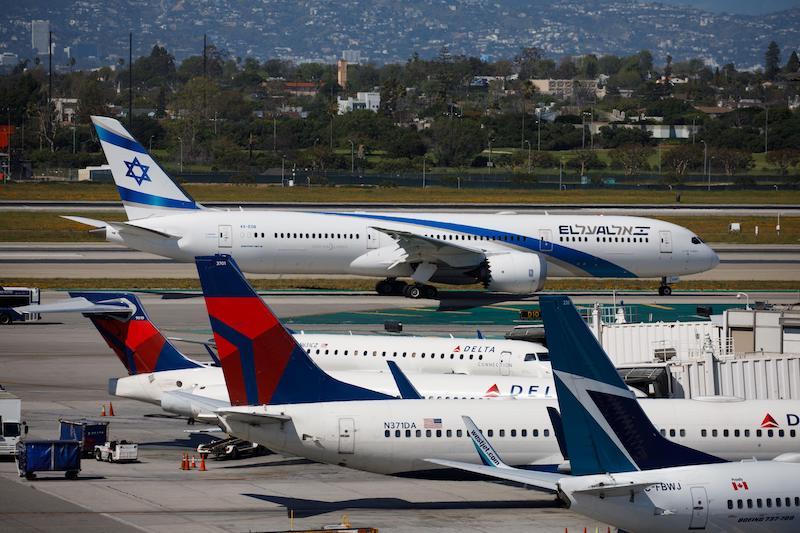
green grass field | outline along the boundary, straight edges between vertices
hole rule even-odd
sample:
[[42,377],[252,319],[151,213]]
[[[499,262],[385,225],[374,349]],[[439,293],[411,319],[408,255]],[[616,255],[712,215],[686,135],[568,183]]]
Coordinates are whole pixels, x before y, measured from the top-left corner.
[[[781,217],[781,231],[780,236],[776,231],[777,218],[764,216],[656,216],[656,217],[691,229],[705,241],[715,243],[760,244],[794,244],[800,242],[800,216]],[[0,242],[102,242],[105,236],[95,233],[89,233],[87,226],[61,218],[58,212],[42,211],[9,211],[0,213]],[[125,220],[125,214],[121,211],[99,212],[70,213],[69,214],[110,221]],[[740,222],[742,231],[739,233],[728,233],[729,222]],[[759,226],[759,237],[755,236],[755,226]]]
[[[301,187],[285,188],[269,185],[187,184],[185,188],[197,201],[256,202],[325,202],[404,203],[418,204],[433,203],[498,203],[561,204],[568,203],[594,205],[607,203],[618,204],[637,204],[641,203],[667,205],[676,203],[675,192],[667,190],[662,191],[606,188],[559,191],[552,189],[461,189],[434,187],[427,188],[423,194],[420,188],[408,187],[391,188],[346,186],[336,187]],[[119,197],[113,184],[52,182],[54,183],[16,183],[0,185],[0,200],[31,201],[40,200],[91,201],[118,201]],[[800,205],[800,190],[739,190],[713,191],[694,190],[681,192],[681,204],[721,204]]]

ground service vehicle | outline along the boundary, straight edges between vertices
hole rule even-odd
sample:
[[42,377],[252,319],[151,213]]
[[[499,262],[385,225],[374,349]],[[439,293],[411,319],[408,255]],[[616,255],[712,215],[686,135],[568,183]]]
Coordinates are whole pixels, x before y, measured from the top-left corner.
[[0,287],[0,325],[8,325],[15,321],[20,322],[38,320],[42,317],[39,313],[18,313],[11,308],[40,303],[40,292],[38,288],[18,287]]
[[21,435],[21,400],[0,386],[0,456],[13,456],[16,452],[16,446],[20,439]]
[[83,456],[90,457],[94,455],[96,445],[104,443],[108,441],[108,422],[95,421],[87,419],[69,420],[60,419],[60,438],[63,440],[75,440],[79,442],[81,446],[81,452]]
[[138,459],[138,444],[129,442],[125,440],[116,441],[112,440],[100,445],[95,445],[94,450],[94,456],[97,461],[105,461],[114,463],[119,462],[136,462]]

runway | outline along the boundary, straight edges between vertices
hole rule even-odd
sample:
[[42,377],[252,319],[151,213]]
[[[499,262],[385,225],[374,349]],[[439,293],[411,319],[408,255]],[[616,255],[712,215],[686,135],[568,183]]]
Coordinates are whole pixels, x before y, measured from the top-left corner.
[[[110,278],[196,278],[195,266],[190,263],[180,263],[155,255],[136,251],[117,244],[104,243],[0,243],[0,269],[3,278],[73,278],[77,279]],[[721,257],[721,263],[715,270],[682,278],[689,280],[769,280],[800,281],[800,245],[751,245],[711,244]],[[256,279],[301,278],[320,278],[316,276],[255,274],[248,277]],[[332,278],[353,277],[349,276],[324,276]]]

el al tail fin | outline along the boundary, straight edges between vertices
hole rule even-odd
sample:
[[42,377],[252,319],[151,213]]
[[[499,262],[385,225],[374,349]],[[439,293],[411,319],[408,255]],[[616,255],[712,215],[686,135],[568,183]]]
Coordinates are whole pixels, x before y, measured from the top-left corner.
[[725,462],[719,458],[670,441],[662,436],[645,414],[634,395],[622,380],[611,361],[568,297],[546,295],[539,299],[563,424],[564,437],[573,475],[622,472],[699,464]]
[[286,404],[337,401],[391,399],[391,396],[336,380],[319,368],[283,326],[275,315],[250,286],[231,256],[227,255],[196,257],[196,263],[217,348],[232,405]]
[[148,152],[124,127],[118,120],[106,117],[92,116],[91,118],[110,168],[121,199],[129,220],[169,215],[192,210],[203,208],[168,175]]
[[133,306],[133,310],[125,314],[105,311],[93,311],[87,308],[83,314],[91,320],[109,346],[116,354],[131,375],[170,370],[201,368],[201,364],[186,357],[167,339],[149,318],[139,299],[132,293],[92,292],[74,291],[69,294],[74,298],[83,298],[98,305],[100,310],[105,302],[126,301]]

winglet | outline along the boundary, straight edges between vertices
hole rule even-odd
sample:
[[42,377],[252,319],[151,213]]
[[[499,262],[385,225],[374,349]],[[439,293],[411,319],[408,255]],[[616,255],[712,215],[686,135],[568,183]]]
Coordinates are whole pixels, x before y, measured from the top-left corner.
[[386,361],[389,367],[401,396],[402,399],[423,399],[423,397],[417,390],[407,377],[398,366],[395,361]]
[[232,405],[290,404],[335,401],[393,399],[393,397],[334,379],[317,366],[248,283],[231,256],[220,254],[213,256],[196,257],[196,263],[217,348]]
[[482,462],[485,466],[504,469],[508,469],[512,468],[502,461],[499,455],[472,420],[469,416],[462,416],[462,420],[464,421],[468,434],[471,439]]
[[719,458],[670,441],[662,436],[644,413],[635,396],[624,383],[613,364],[567,296],[543,295],[539,299],[561,414],[564,420],[564,437],[573,475],[622,472],[699,464],[725,462]]

